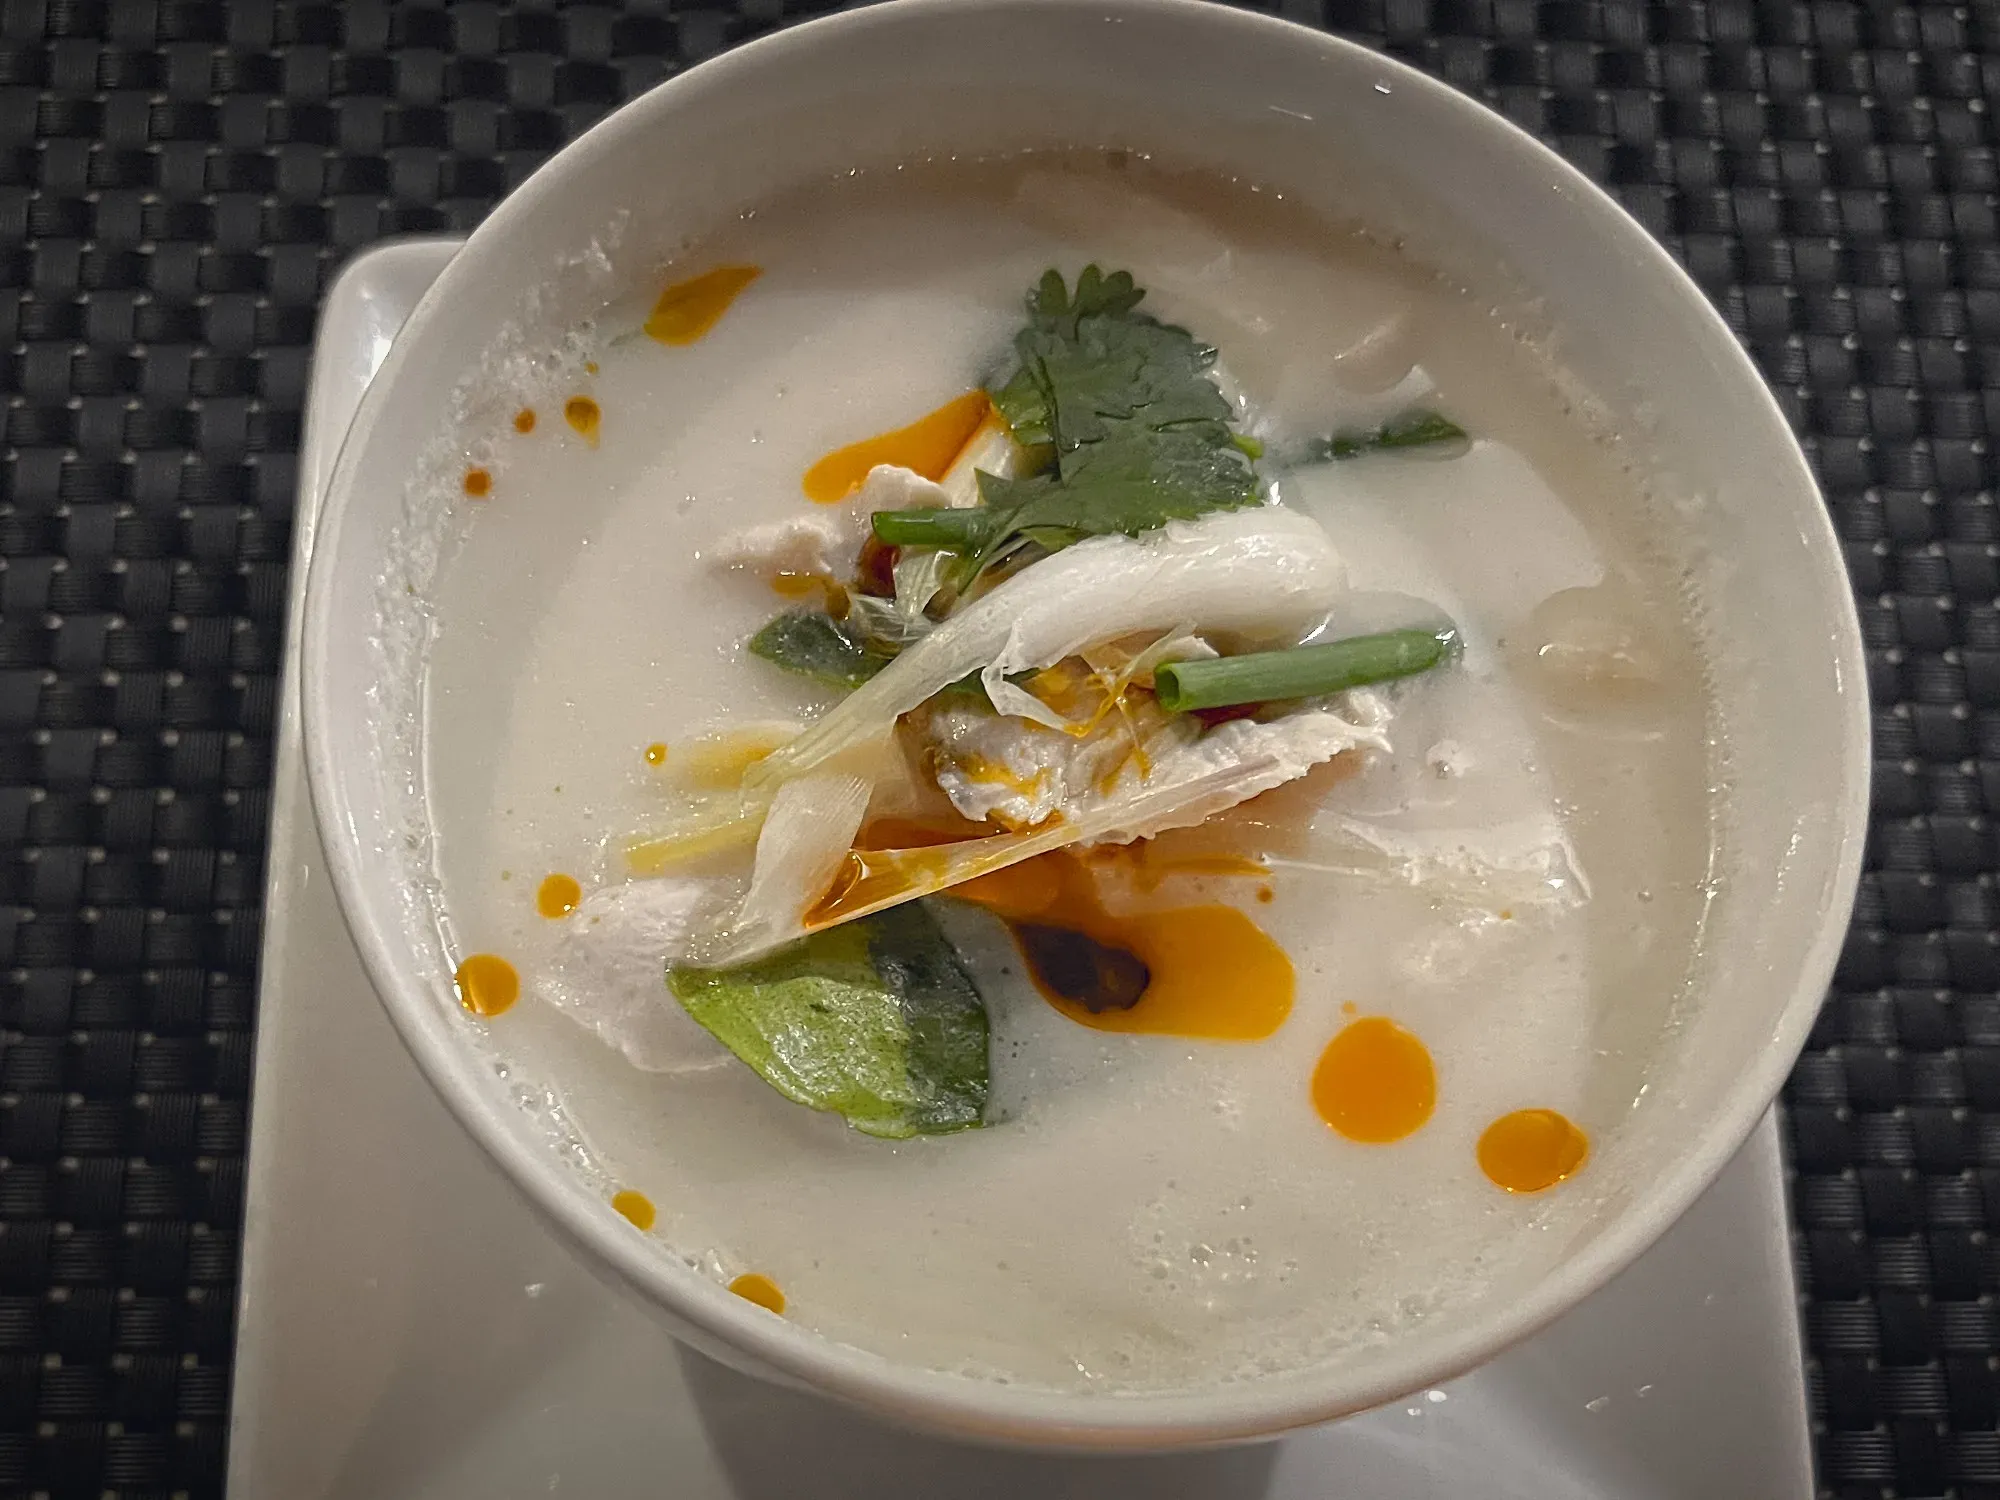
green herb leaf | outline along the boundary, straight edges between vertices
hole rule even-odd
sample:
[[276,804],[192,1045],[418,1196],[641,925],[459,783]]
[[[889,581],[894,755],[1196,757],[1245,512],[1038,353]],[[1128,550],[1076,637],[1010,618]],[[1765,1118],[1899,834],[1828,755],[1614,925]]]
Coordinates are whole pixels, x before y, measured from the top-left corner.
[[1061,461],[1060,474],[1013,481],[980,474],[980,493],[1002,536],[1053,527],[1088,535],[1141,532],[1166,523],[1247,504],[1256,499],[1254,477],[1224,429],[1220,442],[1192,426],[1142,431],[1128,421],[1099,440],[1080,445]]
[[821,611],[799,610],[780,614],[764,626],[747,642],[749,652],[782,668],[842,690],[856,689],[888,664],[892,657],[870,649],[863,636]]
[[[1055,390],[1040,357],[1051,348],[1058,350],[1082,339],[1084,319],[1126,319],[1144,296],[1127,271],[1104,276],[1096,265],[1088,266],[1079,276],[1075,297],[1071,297],[1059,271],[1048,269],[1028,299],[1030,324],[1016,340],[1022,366],[991,398],[1012,429],[1017,443],[1031,449],[1055,443]],[[1141,321],[1159,328],[1150,318]]]
[[1468,442],[1468,434],[1454,422],[1431,410],[1415,410],[1391,420],[1372,430],[1336,434],[1311,446],[1308,456],[1312,461],[1353,458],[1369,451],[1392,450]]
[[782,1095],[809,1108],[837,1113],[864,1134],[892,1138],[952,1132],[981,1125],[989,1091],[988,1018],[983,1002],[924,902],[914,902],[824,930],[763,959],[731,969],[670,968],[667,984],[689,1014]]
[[1134,311],[1144,294],[1126,271],[1105,275],[1094,265],[1082,271],[1072,295],[1058,271],[1048,271],[1029,300],[1030,323],[1015,340],[1021,367],[992,397],[1023,447],[1051,450],[1054,468],[1024,479],[979,475],[983,505],[972,510],[876,513],[874,533],[884,544],[936,546],[960,553],[973,575],[1025,536],[1051,551],[1091,535],[1144,532],[1167,522],[1252,503],[1257,497],[1252,451],[1228,427],[1231,409],[1209,374],[1216,353],[1187,332]]

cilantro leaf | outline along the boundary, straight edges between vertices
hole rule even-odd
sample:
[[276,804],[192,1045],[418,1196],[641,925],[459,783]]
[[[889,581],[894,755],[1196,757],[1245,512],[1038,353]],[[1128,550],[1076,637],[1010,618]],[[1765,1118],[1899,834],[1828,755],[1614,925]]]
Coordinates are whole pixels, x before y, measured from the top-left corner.
[[[1051,267],[1028,297],[1030,324],[1015,340],[1021,363],[1016,375],[990,396],[1022,446],[1033,450],[1055,444],[1056,377],[1075,372],[1061,368],[1063,347],[1082,338],[1085,319],[1125,319],[1144,296],[1127,271],[1105,276],[1093,264],[1081,272],[1073,299],[1060,273]],[[1058,370],[1051,373],[1045,361],[1053,353],[1058,359]]]
[[1029,323],[1015,339],[1020,368],[991,397],[1021,445],[1053,462],[1032,477],[1011,479],[980,473],[980,508],[875,514],[875,536],[885,544],[935,546],[958,552],[972,575],[1026,539],[1051,550],[1090,535],[1142,532],[1172,521],[1253,503],[1258,498],[1252,453],[1229,427],[1231,409],[1210,375],[1216,352],[1182,329],[1135,311],[1144,294],[1127,271],[1105,274],[1094,264],[1080,273],[1073,293],[1057,270],[1047,271],[1028,300]]
[[1133,432],[1129,424],[1075,450],[1058,474],[1013,481],[981,473],[979,483],[990,530],[999,537],[1053,528],[1091,535],[1113,532],[1135,533],[1173,521],[1245,504],[1256,498],[1251,474],[1240,451],[1226,440],[1217,444],[1201,431],[1185,428]]

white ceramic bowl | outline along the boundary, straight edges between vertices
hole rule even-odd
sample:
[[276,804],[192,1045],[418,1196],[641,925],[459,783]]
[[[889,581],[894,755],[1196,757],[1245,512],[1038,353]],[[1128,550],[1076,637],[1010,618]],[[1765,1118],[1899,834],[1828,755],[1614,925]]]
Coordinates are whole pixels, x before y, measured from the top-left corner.
[[[654,1303],[679,1335],[740,1367],[805,1384],[921,1427],[1049,1446],[1162,1447],[1248,1438],[1366,1408],[1467,1369],[1555,1318],[1641,1253],[1713,1179],[1780,1088],[1831,977],[1857,878],[1866,815],[1867,719],[1859,633],[1834,535],[1804,461],[1755,370],[1691,282],[1606,196],[1532,139],[1444,86],[1356,46],[1287,24],[1193,0],[902,0],[800,26],[710,62],[626,107],[548,163],[471,237],[397,339],[356,420],[333,479],[309,582],[303,666],[309,776],[340,901],[372,978],[417,1062],[466,1127],[585,1255]],[[1713,910],[1708,981],[1633,1111],[1593,1166],[1616,1185],[1556,1268],[1518,1297],[1463,1309],[1336,1367],[1157,1398],[1055,1395],[906,1367],[838,1346],[727,1294],[618,1220],[509,1099],[453,996],[438,915],[423,895],[426,828],[411,665],[423,656],[422,586],[437,550],[408,482],[478,405],[480,376],[560,335],[651,276],[685,239],[802,178],[915,155],[1068,144],[1119,145],[1260,180],[1329,213],[1411,236],[1426,258],[1483,285],[1505,276],[1544,314],[1556,352],[1600,417],[1622,433],[1687,531],[1718,637],[1757,642],[1714,681],[1732,766],[1732,861]]]

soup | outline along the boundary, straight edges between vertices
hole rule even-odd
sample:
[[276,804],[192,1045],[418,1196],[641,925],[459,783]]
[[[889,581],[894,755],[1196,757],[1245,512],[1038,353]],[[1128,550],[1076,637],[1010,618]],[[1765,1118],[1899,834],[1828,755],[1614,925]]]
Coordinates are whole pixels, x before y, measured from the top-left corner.
[[1638,481],[1563,398],[1557,372],[1490,304],[1360,230],[1319,223],[1276,195],[1113,153],[866,172],[799,192],[719,230],[580,335],[555,380],[466,446],[464,538],[442,573],[424,729],[439,876],[462,988],[527,1105],[561,1119],[563,1146],[639,1233],[776,1314],[890,1359],[1035,1385],[1163,1391],[1332,1360],[1545,1270],[1596,1200],[1591,1158],[1639,1095],[1698,957],[1715,826],[1701,646]]

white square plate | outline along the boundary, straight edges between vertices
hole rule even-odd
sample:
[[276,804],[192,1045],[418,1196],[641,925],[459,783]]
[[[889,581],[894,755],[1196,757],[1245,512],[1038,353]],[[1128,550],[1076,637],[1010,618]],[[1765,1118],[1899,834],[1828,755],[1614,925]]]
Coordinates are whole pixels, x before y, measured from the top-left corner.
[[[1776,1124],[1768,1116],[1735,1164],[1672,1232],[1613,1285],[1536,1338],[1462,1380],[1391,1407],[1256,1448],[1152,1458],[1070,1458],[995,1452],[902,1434],[836,1406],[745,1379],[681,1349],[626,1294],[608,1288],[559,1243],[431,1095],[373,996],[335,906],[304,784],[296,683],[287,679],[281,700],[229,1474],[231,1500],[474,1500],[554,1495],[722,1500],[978,1500],[982,1497],[1234,1500],[1799,1500],[1813,1494],[1795,1297]],[[300,469],[289,634],[293,641],[321,494],[355,407],[401,324],[457,246],[439,238],[386,243],[355,258],[329,294],[319,328]]]

